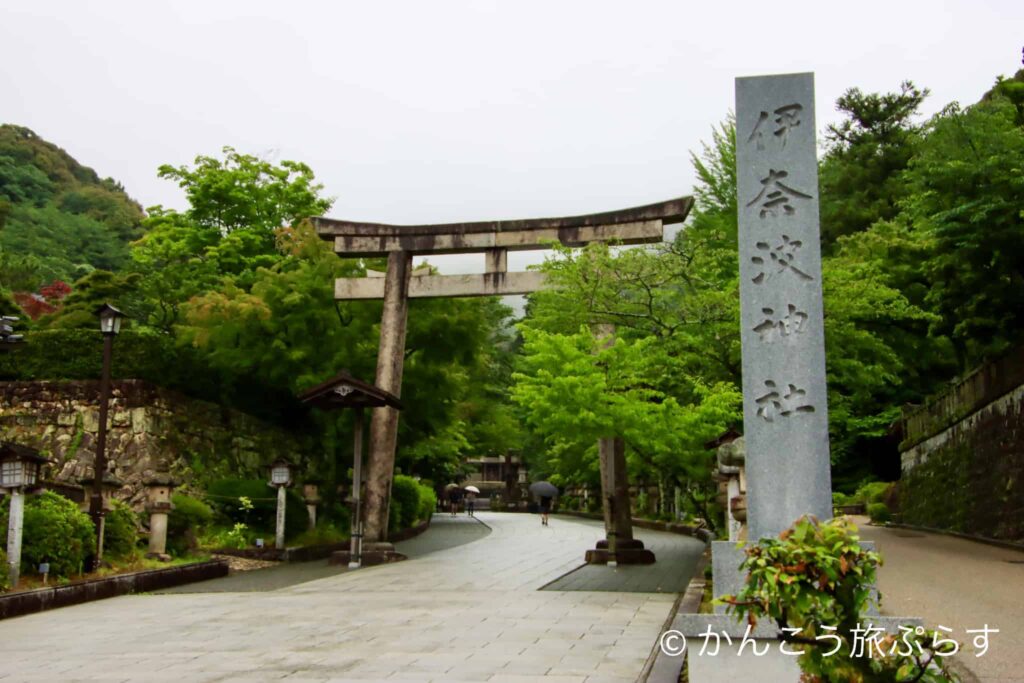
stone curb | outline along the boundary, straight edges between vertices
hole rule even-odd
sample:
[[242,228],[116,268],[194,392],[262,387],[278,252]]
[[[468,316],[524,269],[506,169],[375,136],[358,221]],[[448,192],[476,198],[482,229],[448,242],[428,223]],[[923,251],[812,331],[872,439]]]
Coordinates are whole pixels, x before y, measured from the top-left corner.
[[226,560],[212,560],[204,562],[81,581],[61,586],[56,586],[15,593],[0,595],[0,620],[101,599],[136,593],[153,591],[199,581],[222,577],[228,575],[228,564]]
[[[698,613],[706,584],[704,572],[710,558],[706,550],[698,562],[694,574],[685,591],[676,601],[662,629],[662,633],[671,629],[679,614]],[[660,640],[654,644],[647,666],[638,681],[642,683],[676,683],[679,679],[686,657],[674,657],[667,654],[660,648]]]

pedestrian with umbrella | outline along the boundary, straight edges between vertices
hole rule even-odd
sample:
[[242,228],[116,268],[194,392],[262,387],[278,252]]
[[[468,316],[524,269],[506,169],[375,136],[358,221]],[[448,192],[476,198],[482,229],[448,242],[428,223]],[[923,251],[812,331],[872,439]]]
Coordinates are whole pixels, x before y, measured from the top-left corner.
[[540,498],[540,510],[542,518],[542,525],[549,526],[549,516],[553,499],[558,495],[558,490],[556,486],[546,481],[538,481],[530,485],[529,490],[535,496]]
[[480,490],[476,487],[471,485],[463,488],[466,493],[465,498],[467,515],[474,518],[476,495],[480,493]]

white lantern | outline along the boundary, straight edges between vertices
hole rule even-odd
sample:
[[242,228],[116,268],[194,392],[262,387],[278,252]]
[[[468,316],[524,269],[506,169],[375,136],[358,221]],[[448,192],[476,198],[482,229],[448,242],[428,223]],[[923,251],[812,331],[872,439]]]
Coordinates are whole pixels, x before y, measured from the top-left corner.
[[284,461],[280,460],[271,465],[271,483],[276,486],[286,486],[291,482],[290,464]]
[[101,332],[105,335],[115,335],[119,333],[122,319],[124,315],[121,311],[108,304],[104,304],[98,311],[100,322]]
[[32,449],[12,443],[5,443],[0,446],[0,487],[14,489],[25,487],[30,487],[36,484],[39,478],[39,471],[42,464],[48,462],[46,458],[41,457]]

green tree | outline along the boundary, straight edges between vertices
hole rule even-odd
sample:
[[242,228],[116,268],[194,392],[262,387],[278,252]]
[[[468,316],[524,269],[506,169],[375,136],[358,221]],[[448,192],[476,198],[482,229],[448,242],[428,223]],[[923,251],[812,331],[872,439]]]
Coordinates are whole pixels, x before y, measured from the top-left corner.
[[935,116],[929,124],[927,141],[912,163],[907,178],[911,194],[905,204],[904,219],[922,239],[928,240],[935,248],[925,267],[930,286],[925,299],[942,317],[934,331],[951,336],[963,367],[1000,352],[1024,338],[1024,252],[1019,248],[1024,241],[1024,173],[1020,162],[1024,155],[1024,129],[1016,124],[1017,111],[1012,102],[998,96],[986,101],[964,110],[953,104]]
[[321,185],[316,183],[312,170],[306,164],[286,160],[277,165],[250,155],[242,154],[227,145],[222,150],[224,159],[201,155],[196,157],[193,167],[164,165],[159,168],[159,177],[175,180],[184,189],[190,205],[188,216],[199,226],[216,229],[224,235],[240,230],[250,230],[262,236],[269,247],[273,246],[274,233],[278,228],[296,224],[304,219],[326,213],[333,201],[320,197]]
[[930,91],[917,88],[911,81],[904,81],[896,93],[864,93],[858,88],[850,88],[837,101],[837,109],[846,117],[839,123],[828,126],[825,137],[827,151],[820,168],[821,226],[823,248],[828,252],[839,237],[867,229],[878,220],[892,219],[898,212],[898,203],[907,193],[903,174],[915,152],[920,136],[921,127],[913,120]]

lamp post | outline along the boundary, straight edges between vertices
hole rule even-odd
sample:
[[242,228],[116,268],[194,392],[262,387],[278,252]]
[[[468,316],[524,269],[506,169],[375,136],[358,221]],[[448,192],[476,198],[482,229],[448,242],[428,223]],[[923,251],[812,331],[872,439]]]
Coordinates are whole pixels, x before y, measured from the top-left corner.
[[282,551],[285,546],[285,523],[286,501],[286,489],[292,482],[292,466],[285,460],[279,458],[271,467],[271,485],[277,487],[278,493],[277,497],[276,526],[275,548]]
[[107,425],[113,340],[120,330],[123,313],[109,304],[104,304],[97,311],[100,321],[100,328],[104,338],[102,369],[100,391],[99,421],[94,466],[93,491],[90,501],[90,512],[96,532],[96,550],[93,570],[99,569],[102,557],[104,517],[103,502],[103,493],[104,477],[107,469],[106,450]]
[[18,584],[20,572],[22,531],[24,511],[24,499],[23,490],[36,484],[39,478],[39,472],[41,465],[49,461],[32,449],[12,443],[6,442],[0,444],[0,486],[9,490],[11,495],[7,545],[7,557],[9,565],[10,584],[13,588]]

